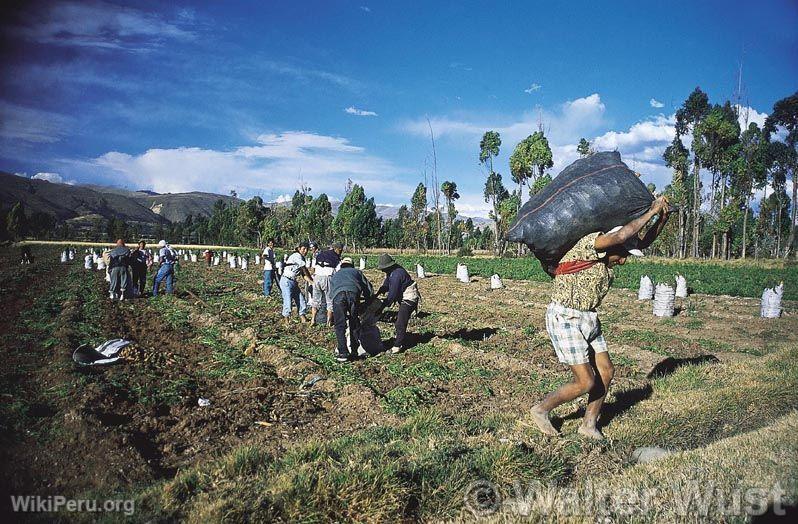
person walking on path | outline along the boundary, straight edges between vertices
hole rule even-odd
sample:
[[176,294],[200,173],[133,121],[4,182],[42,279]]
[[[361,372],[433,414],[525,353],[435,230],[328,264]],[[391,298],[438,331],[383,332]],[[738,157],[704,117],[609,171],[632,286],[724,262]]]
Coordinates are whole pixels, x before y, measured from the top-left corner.
[[[551,410],[584,394],[588,394],[588,402],[583,421],[578,431],[583,436],[599,440],[604,438],[596,424],[614,374],[614,368],[609,355],[596,310],[611,286],[614,266],[624,264],[628,256],[643,256],[641,249],[648,247],[662,231],[669,214],[669,203],[665,197],[658,197],[645,214],[623,226],[616,227],[606,233],[596,232],[585,236],[563,256],[555,272],[552,297],[546,313],[546,327],[559,361],[569,366],[573,376],[572,380],[549,394],[531,410],[532,421],[543,434],[554,436],[559,434],[548,419]],[[658,219],[641,238],[639,233],[655,215]]]
[[159,250],[160,267],[154,278],[153,290],[152,297],[157,296],[161,282],[165,281],[166,289],[166,294],[173,294],[174,290],[174,283],[175,265],[177,261],[177,253],[169,246],[165,240],[161,240],[158,244]]
[[299,317],[302,322],[309,322],[306,317],[307,309],[307,305],[306,298],[300,290],[297,280],[301,277],[307,284],[312,284],[313,280],[306,266],[305,256],[308,252],[309,246],[307,242],[302,242],[296,247],[296,251],[289,256],[285,263],[285,267],[282,275],[280,279],[280,288],[282,296],[282,315],[287,325],[290,316],[293,304],[296,303]]
[[332,244],[330,249],[321,251],[317,254],[314,268],[312,293],[311,300],[311,319],[315,323],[317,311],[324,303],[326,307],[326,316],[328,325],[332,325],[333,321],[333,302],[330,292],[330,280],[341,262],[340,256],[343,249],[343,245],[337,242]]
[[387,297],[383,300],[381,310],[399,302],[399,308],[395,325],[395,340],[390,353],[395,354],[404,351],[407,327],[411,314],[417,310],[420,297],[417,284],[405,269],[401,266],[388,254],[381,254],[378,261],[378,269],[386,273],[386,278],[376,294],[381,295],[387,292]]
[[152,259],[149,253],[146,249],[146,241],[140,240],[136,249],[132,251],[130,258],[133,284],[132,283],[133,295],[137,297],[144,295],[146,288],[146,279],[148,270],[152,263]]
[[[337,345],[336,360],[340,362],[357,359],[358,355],[360,324],[358,313],[360,300],[369,300],[373,294],[373,287],[361,271],[354,268],[351,257],[344,257],[340,263],[340,269],[332,275],[327,293],[331,298]],[[347,344],[347,327],[350,331]]]
[[264,264],[263,275],[263,290],[264,296],[270,296],[273,283],[277,280],[275,263],[274,240],[270,238],[267,241],[266,246],[262,252],[262,256]]
[[120,239],[116,241],[116,246],[109,252],[108,257],[109,261],[108,266],[108,272],[110,280],[109,295],[112,300],[124,300],[129,290],[130,282],[130,277],[128,271],[130,263],[131,250],[125,246],[124,240]]

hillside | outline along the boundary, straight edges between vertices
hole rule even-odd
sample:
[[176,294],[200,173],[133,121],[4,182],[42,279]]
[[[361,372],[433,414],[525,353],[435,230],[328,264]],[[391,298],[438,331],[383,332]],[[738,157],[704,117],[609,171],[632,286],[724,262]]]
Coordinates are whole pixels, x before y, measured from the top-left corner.
[[[0,207],[7,209],[20,200],[28,212],[43,212],[53,215],[60,221],[70,221],[73,225],[87,226],[97,218],[109,219],[115,217],[129,222],[155,226],[184,221],[188,215],[197,216],[210,216],[214,205],[220,199],[228,203],[238,201],[236,197],[202,192],[173,193],[163,194],[143,190],[135,191],[110,186],[57,184],[42,180],[34,180],[0,171]],[[376,205],[377,215],[384,219],[395,218],[400,206],[386,205]],[[490,223],[486,218],[472,218],[475,226],[482,227]],[[331,198],[332,211],[335,216],[341,201]],[[290,205],[290,203],[267,203],[267,205]],[[466,220],[468,216],[458,215],[459,219]]]
[[27,212],[42,212],[54,215],[60,222],[88,216],[97,216],[107,219],[116,217],[131,223],[154,224],[165,224],[169,221],[135,199],[115,193],[101,193],[87,187],[75,185],[57,184],[42,180],[33,180],[0,171],[0,205],[6,209],[18,202],[22,202]]
[[197,192],[170,194],[159,194],[147,191],[134,191],[104,186],[55,184],[47,181],[29,179],[0,171],[0,206],[8,208],[18,201],[23,203],[27,212],[43,212],[53,215],[60,221],[84,221],[88,218],[98,218],[108,219],[115,217],[133,223],[157,225],[183,221],[188,215],[210,215],[215,202],[221,199],[229,202],[236,199],[228,196]]

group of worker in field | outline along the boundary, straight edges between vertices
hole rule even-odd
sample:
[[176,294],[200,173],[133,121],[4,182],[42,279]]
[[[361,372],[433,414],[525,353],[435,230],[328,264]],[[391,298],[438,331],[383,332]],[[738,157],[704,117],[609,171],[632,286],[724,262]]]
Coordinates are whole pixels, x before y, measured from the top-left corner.
[[109,283],[109,299],[123,301],[127,299],[142,297],[146,294],[147,287],[147,275],[151,267],[155,265],[157,269],[153,279],[152,288],[152,296],[157,296],[163,282],[167,294],[172,294],[174,290],[175,274],[175,265],[178,259],[178,253],[164,240],[159,241],[156,253],[147,248],[145,240],[140,241],[132,251],[120,238],[113,248],[105,251],[99,256],[95,253],[89,253],[85,255],[84,265],[86,269],[92,269],[97,263],[97,270],[106,270],[106,278]]
[[[385,309],[395,304],[399,305],[395,326],[395,337],[390,352],[396,354],[406,349],[406,336],[409,319],[413,312],[417,311],[420,298],[417,285],[405,269],[388,254],[380,255],[377,268],[385,273],[384,282],[376,291],[360,269],[356,269],[350,257],[342,257],[343,245],[337,242],[322,250],[316,243],[302,242],[297,244],[294,251],[280,262],[275,262],[274,241],[269,239],[261,255],[264,263],[263,284],[264,295],[269,296],[274,282],[278,284],[282,299],[282,315],[287,325],[295,306],[300,320],[305,323],[318,323],[317,316],[321,310],[327,311],[321,323],[335,326],[337,345],[335,358],[340,362],[358,359],[363,355],[377,353],[370,345],[372,338],[366,338],[361,331],[364,319],[371,323]],[[309,306],[311,310],[310,318],[306,317]],[[385,299],[377,299],[385,293]]]
[[[545,434],[554,436],[559,434],[550,421],[549,413],[557,407],[587,393],[588,403],[579,433],[588,438],[603,439],[597,426],[598,418],[614,375],[614,368],[609,356],[596,310],[611,286],[614,266],[623,265],[629,256],[639,256],[660,234],[669,217],[670,207],[665,196],[652,201],[649,209],[633,220],[604,232],[596,231],[582,237],[560,258],[553,272],[553,293],[545,315],[546,327],[558,360],[570,368],[573,379],[549,394],[531,410],[532,424]],[[387,254],[380,255],[377,268],[385,274],[384,282],[376,291],[360,269],[355,268],[351,257],[342,257],[343,245],[336,242],[321,251],[316,244],[301,242],[278,263],[275,259],[274,242],[269,239],[262,253],[264,295],[270,296],[276,282],[282,298],[282,316],[288,325],[294,306],[301,322],[334,325],[337,343],[335,358],[341,363],[382,351],[377,329],[376,341],[380,349],[373,351],[376,320],[386,308],[399,304],[395,325],[395,338],[390,353],[399,353],[406,349],[406,334],[409,318],[418,308],[420,297],[417,285],[406,270]],[[106,254],[111,298],[123,300],[130,291],[138,295],[145,289],[147,272],[156,260],[143,241],[132,251],[121,240]],[[178,255],[164,240],[158,244],[158,270],[153,280],[152,294],[157,296],[160,283],[165,281],[167,293],[173,293],[174,267]],[[320,323],[316,318],[321,309],[327,311]],[[644,235],[640,231],[655,219]],[[311,318],[307,318],[308,306],[311,310]]]

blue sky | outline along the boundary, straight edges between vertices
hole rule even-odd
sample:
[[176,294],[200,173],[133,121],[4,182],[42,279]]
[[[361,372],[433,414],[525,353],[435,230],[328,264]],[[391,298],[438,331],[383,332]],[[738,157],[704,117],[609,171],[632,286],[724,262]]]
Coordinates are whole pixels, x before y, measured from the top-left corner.
[[291,193],[302,183],[341,199],[347,179],[362,184],[378,203],[408,203],[413,187],[433,170],[429,125],[435,134],[439,182],[454,180],[460,188],[462,213],[484,217],[488,209],[481,196],[485,173],[478,163],[478,143],[485,130],[499,130],[504,144],[495,167],[510,184],[507,160],[516,144],[543,124],[555,152],[553,175],[576,158],[575,145],[584,135],[599,149],[619,149],[627,163],[660,188],[671,178],[660,157],[673,135],[673,112],[697,85],[719,104],[733,96],[742,62],[744,103],[751,121],[762,122],[774,102],[798,90],[798,9],[794,2],[588,2],[354,2],[39,2],[3,13],[2,77],[0,81],[0,170],[57,181],[102,184],[167,192],[197,190],[262,196],[267,200]]

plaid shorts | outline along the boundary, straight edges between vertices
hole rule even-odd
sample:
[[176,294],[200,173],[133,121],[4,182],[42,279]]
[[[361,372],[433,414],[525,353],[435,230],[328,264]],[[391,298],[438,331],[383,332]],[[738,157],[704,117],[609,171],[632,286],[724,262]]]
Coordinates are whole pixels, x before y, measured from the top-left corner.
[[577,365],[589,362],[589,354],[591,350],[595,353],[607,352],[607,343],[601,331],[601,326],[596,312],[579,310],[565,307],[552,301],[548,307],[546,315],[546,327],[559,361],[567,365]]

